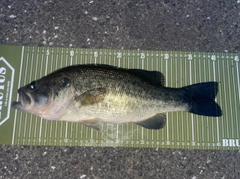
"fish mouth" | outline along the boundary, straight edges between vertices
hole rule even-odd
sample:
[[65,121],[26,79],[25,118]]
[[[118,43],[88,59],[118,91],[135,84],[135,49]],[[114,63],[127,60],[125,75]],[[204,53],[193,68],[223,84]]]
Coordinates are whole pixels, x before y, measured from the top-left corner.
[[34,101],[31,95],[32,94],[26,93],[28,92],[24,92],[21,88],[18,90],[19,96],[19,101],[16,101],[12,102],[11,107],[19,110],[26,110],[24,109],[28,108],[34,104]]

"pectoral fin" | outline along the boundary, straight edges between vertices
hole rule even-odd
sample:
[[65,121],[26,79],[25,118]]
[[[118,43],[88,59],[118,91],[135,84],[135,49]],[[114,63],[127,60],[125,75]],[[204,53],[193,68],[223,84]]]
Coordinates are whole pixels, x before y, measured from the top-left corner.
[[77,97],[75,97],[76,102],[77,101],[80,101],[82,106],[86,106],[96,104],[102,101],[105,97],[106,93],[106,89],[104,88],[95,88],[97,89],[93,89],[86,92]]
[[80,122],[88,127],[92,128],[101,132],[102,132],[101,126],[102,120],[98,119],[85,119],[87,120],[83,120]]
[[166,116],[163,114],[158,114],[154,116],[143,121],[135,123],[145,128],[149,129],[153,129],[155,130],[160,129],[164,127],[166,123]]

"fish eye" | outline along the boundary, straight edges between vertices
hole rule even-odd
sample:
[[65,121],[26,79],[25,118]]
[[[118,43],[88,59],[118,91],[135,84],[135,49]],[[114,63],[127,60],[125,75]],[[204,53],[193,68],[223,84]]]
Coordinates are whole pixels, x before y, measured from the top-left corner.
[[36,87],[36,81],[32,81],[30,84],[30,87],[33,91]]
[[68,86],[69,85],[69,81],[65,76],[62,80],[61,78],[62,87]]

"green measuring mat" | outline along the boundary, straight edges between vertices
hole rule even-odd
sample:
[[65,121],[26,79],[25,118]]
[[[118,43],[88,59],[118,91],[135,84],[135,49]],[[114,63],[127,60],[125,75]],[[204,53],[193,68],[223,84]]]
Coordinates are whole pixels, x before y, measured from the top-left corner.
[[[198,149],[225,149],[240,150],[240,85],[239,72],[240,68],[239,63],[240,54],[234,53],[185,52],[177,51],[153,51],[131,50],[84,49],[74,48],[9,46],[1,45],[0,51],[0,144],[25,145],[71,146],[89,146],[122,147],[155,148],[175,148]],[[106,123],[102,124],[103,132],[99,132],[83,125],[80,123],[76,123],[60,121],[49,121],[31,114],[24,113],[11,108],[11,102],[18,100],[18,89],[36,79],[38,79],[57,69],[74,64],[107,64],[120,67],[132,69],[142,69],[162,72],[165,76],[165,85],[168,87],[181,87],[200,82],[215,81],[219,82],[219,91],[216,99],[217,103],[221,106],[223,114],[221,117],[209,117],[201,116],[185,112],[170,112],[166,114],[167,120],[166,126],[162,129],[158,130],[151,130],[143,128],[133,123],[121,124],[110,124]]]

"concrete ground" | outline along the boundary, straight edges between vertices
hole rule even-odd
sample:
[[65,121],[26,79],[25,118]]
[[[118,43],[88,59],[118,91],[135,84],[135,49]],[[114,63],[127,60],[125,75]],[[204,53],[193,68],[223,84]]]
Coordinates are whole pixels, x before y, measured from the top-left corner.
[[[41,1],[33,0],[0,0],[0,43],[15,45],[73,47],[92,48],[159,50],[169,50],[223,52],[239,52],[240,48],[240,0],[216,0],[212,1],[206,0],[184,0],[180,1],[174,0],[82,0],[74,1],[64,0],[60,1],[52,0]],[[0,146],[0,178],[100,178],[145,178],[226,178],[240,178],[240,151],[233,151],[190,150],[162,149],[103,148],[91,147],[50,147],[28,146]]]

